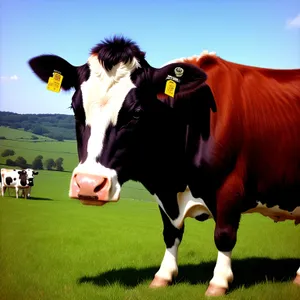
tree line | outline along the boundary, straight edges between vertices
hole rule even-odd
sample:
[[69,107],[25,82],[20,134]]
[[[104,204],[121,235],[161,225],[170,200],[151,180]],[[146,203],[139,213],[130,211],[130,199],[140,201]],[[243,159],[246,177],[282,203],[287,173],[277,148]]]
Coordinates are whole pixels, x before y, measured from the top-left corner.
[[0,111],[0,126],[4,126],[16,129],[22,129],[25,131],[44,136],[60,141],[67,140],[72,140],[76,139],[74,115],[56,114],[19,114],[10,112],[6,112]]
[[[10,158],[6,159],[6,165],[10,166],[19,167],[23,169],[25,169],[29,167],[34,169],[37,170],[41,170],[45,169],[49,170],[64,171],[63,165],[63,161],[64,159],[60,157],[55,160],[53,158],[49,158],[43,162],[43,156],[41,155],[37,155],[39,156],[35,157],[31,164],[28,164],[25,158],[21,156],[18,156],[14,161]],[[6,157],[13,156],[16,154],[14,150],[10,149],[5,149],[1,154],[2,157]]]

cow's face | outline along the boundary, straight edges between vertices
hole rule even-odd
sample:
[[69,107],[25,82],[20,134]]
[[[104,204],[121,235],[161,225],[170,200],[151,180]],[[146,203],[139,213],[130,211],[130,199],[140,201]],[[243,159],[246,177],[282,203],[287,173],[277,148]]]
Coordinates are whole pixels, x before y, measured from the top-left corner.
[[[119,200],[121,184],[132,178],[143,182],[143,173],[150,172],[149,168],[154,168],[154,163],[159,152],[163,152],[167,141],[173,142],[177,139],[172,126],[178,126],[175,120],[178,114],[172,107],[176,101],[180,103],[185,98],[191,98],[191,95],[198,95],[206,76],[200,69],[194,66],[181,63],[169,65],[159,69],[151,68],[144,58],[144,54],[133,42],[121,38],[110,41],[106,41],[93,49],[87,63],[79,67],[74,67],[64,60],[55,56],[41,56],[31,60],[30,65],[38,76],[46,82],[54,70],[60,71],[64,77],[62,84],[63,89],[75,88],[75,92],[72,98],[72,107],[75,115],[78,153],[80,162],[73,172],[69,193],[70,197],[81,199],[84,203],[101,205],[109,201],[115,201]],[[157,94],[164,93],[167,79],[173,79],[177,82],[175,99],[157,100]],[[210,98],[203,101],[208,109],[208,113],[213,104]],[[142,169],[146,164],[149,169]]]
[[37,171],[32,170],[34,169],[26,169],[26,171],[28,178],[27,176],[28,180],[28,185],[30,186],[34,186],[34,176],[39,174],[39,172]]

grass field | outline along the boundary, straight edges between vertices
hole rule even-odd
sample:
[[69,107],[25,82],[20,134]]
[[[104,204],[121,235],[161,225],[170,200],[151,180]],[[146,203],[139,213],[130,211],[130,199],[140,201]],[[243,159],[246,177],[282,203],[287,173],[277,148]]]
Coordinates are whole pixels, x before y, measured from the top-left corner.
[[10,140],[28,141],[32,141],[32,139],[33,136],[37,139],[34,141],[39,142],[45,142],[54,141],[53,139],[46,137],[34,134],[33,133],[17,129],[10,128],[8,127],[0,126],[0,136],[3,136]]
[[[59,157],[64,158],[63,165],[65,172],[57,174],[58,178],[63,177],[63,178],[68,177],[68,181],[70,179],[71,173],[78,162],[76,141],[68,141],[60,142],[36,135],[38,138],[37,142],[30,140],[31,134],[23,131],[0,126],[0,135],[7,138],[4,140],[0,140],[0,154],[6,149],[12,149],[17,153],[13,156],[7,157],[0,157],[0,167],[11,168],[4,165],[7,158],[14,160],[19,156],[24,157],[28,163],[32,162],[37,155],[42,155],[44,163],[49,158],[57,159]],[[125,184],[121,195],[122,197],[136,199],[142,199],[145,201],[153,201],[153,197],[146,191],[140,183],[134,182],[131,181]],[[46,180],[51,182],[53,173],[46,173]],[[39,175],[36,179],[37,183],[39,183]],[[67,194],[68,186],[66,186],[66,192]],[[37,188],[41,185],[37,184]]]
[[[212,220],[201,223],[187,218],[185,234],[179,253],[179,273],[175,286],[154,290],[147,288],[159,266],[164,253],[164,245],[162,235],[162,224],[157,206],[139,184],[130,182],[125,188],[119,203],[106,205],[102,207],[83,206],[79,201],[69,199],[67,193],[71,173],[67,172],[41,171],[36,177],[31,199],[16,199],[12,197],[0,197],[0,300],[66,300],[71,299],[98,300],[171,299],[205,299],[204,294],[214,268],[217,252],[213,240],[214,224]],[[235,279],[230,291],[224,299],[300,299],[300,288],[291,283],[300,264],[300,227],[288,222],[275,224],[271,220],[256,214],[243,216],[238,235],[238,242],[233,253],[233,270]],[[28,155],[36,143],[29,143],[24,155]],[[52,148],[57,154],[63,148],[58,145]],[[72,159],[76,162],[76,151],[74,159],[70,157],[70,169]],[[25,142],[15,141],[17,146]],[[132,200],[144,198],[149,201]]]

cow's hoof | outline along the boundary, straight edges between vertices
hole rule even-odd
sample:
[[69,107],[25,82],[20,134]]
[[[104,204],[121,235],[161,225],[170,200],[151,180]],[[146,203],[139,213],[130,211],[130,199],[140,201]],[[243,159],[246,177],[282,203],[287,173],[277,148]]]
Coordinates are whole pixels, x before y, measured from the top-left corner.
[[293,283],[299,285],[300,287],[300,275],[297,275],[294,280]]
[[206,291],[205,295],[208,296],[222,296],[226,294],[227,289],[225,288],[216,286],[212,284],[210,284]]
[[171,285],[171,282],[168,280],[155,276],[151,283],[149,287],[151,288],[155,288],[164,287]]

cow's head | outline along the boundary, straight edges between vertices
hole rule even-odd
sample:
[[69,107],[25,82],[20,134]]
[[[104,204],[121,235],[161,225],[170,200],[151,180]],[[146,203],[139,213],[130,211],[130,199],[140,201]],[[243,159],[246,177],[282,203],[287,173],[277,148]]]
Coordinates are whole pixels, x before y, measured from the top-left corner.
[[34,175],[38,175],[40,173],[37,171],[33,171],[35,170],[29,168],[27,169],[26,170],[28,177],[29,186],[34,186]]
[[[121,185],[126,181],[130,179],[141,181],[149,190],[156,184],[165,185],[167,173],[173,170],[179,172],[183,164],[183,158],[186,129],[186,124],[191,121],[199,123],[202,136],[205,140],[209,134],[209,124],[210,108],[215,109],[215,103],[209,87],[205,84],[206,74],[200,69],[192,65],[181,63],[174,63],[158,69],[151,67],[145,59],[145,55],[133,41],[121,37],[107,40],[93,48],[87,63],[78,67],[73,66],[59,56],[45,55],[33,58],[29,63],[34,72],[46,83],[55,70],[63,74],[62,89],[67,90],[74,88],[75,92],[72,98],[72,107],[75,115],[78,153],[80,162],[73,172],[70,186],[69,197],[81,199],[83,203],[101,205],[108,201],[115,201],[119,200]],[[157,97],[166,93],[172,96]],[[197,118],[193,117],[195,109],[197,112]]]

